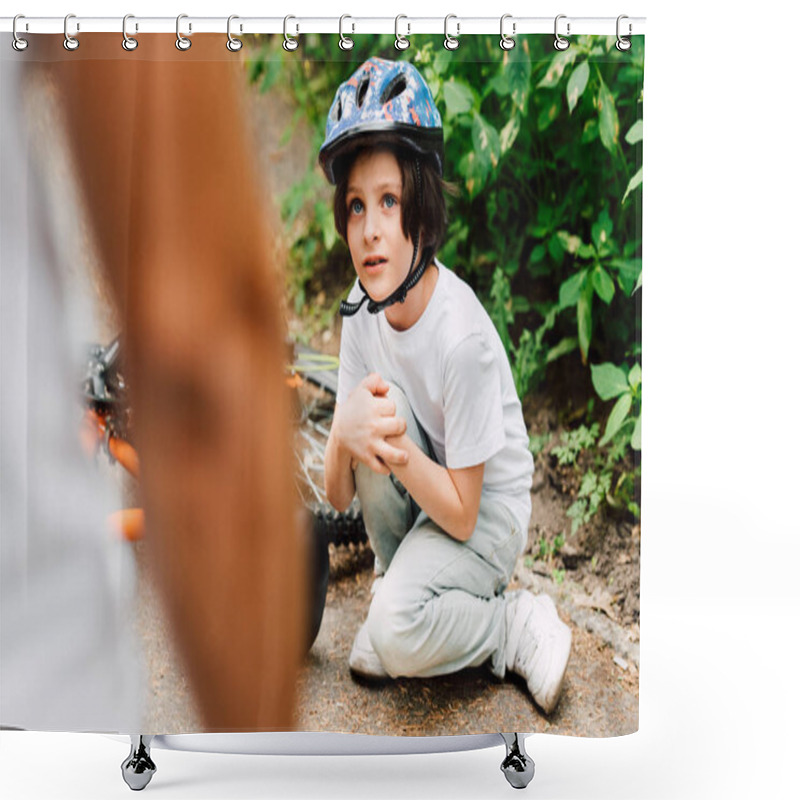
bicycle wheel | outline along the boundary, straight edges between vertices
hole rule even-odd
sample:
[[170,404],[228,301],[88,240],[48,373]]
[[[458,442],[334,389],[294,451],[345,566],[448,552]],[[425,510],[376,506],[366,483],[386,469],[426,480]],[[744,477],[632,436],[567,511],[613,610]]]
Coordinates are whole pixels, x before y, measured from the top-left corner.
[[367,535],[357,498],[345,512],[338,512],[327,502],[324,489],[324,454],[333,414],[334,397],[329,388],[311,384],[310,380],[304,380],[297,388],[297,422],[295,436],[295,453],[297,462],[296,479],[298,490],[304,503],[314,516],[315,532],[333,546],[366,543]]

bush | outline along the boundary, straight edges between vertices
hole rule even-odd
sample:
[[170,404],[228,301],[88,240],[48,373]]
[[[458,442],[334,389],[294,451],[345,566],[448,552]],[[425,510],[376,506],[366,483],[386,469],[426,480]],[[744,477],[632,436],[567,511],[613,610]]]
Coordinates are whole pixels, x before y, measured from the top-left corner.
[[[461,186],[461,194],[451,202],[448,235],[438,257],[473,285],[497,327],[509,357],[518,392],[522,398],[539,387],[550,365],[571,354],[583,365],[602,401],[616,400],[599,447],[622,435],[627,447],[640,448],[641,366],[640,290],[642,281],[641,233],[643,37],[633,37],[631,51],[617,52],[614,37],[574,36],[567,51],[555,51],[550,36],[519,36],[513,50],[501,51],[494,36],[462,36],[457,52],[443,49],[440,38],[416,35],[400,57],[412,61],[428,81],[444,121],[445,177]],[[359,36],[352,52],[340,52],[335,37],[307,35],[296,53],[286,54],[280,46],[280,37],[268,37],[249,66],[251,79],[266,90],[278,82],[291,90],[299,113],[312,130],[312,154],[306,179],[288,191],[282,207],[292,240],[292,290],[298,311],[305,307],[308,284],[327,263],[346,264],[349,254],[333,229],[331,194],[316,163],[316,153],[324,138],[325,119],[336,88],[369,56],[397,59],[393,36]],[[617,396],[599,386],[612,368],[629,383]]]

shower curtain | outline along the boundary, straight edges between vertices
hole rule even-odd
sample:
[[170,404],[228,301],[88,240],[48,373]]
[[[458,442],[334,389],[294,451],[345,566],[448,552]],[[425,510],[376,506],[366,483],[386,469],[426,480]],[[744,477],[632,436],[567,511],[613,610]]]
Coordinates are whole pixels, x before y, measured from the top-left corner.
[[[22,51],[5,35],[0,46],[2,73],[2,388],[0,725],[21,729],[165,734],[212,731],[301,731],[418,736],[537,730],[583,736],[617,736],[637,731],[642,377],[641,373],[643,37],[578,36],[516,35],[501,48],[498,35],[465,35],[449,50],[438,35],[356,35],[349,50],[338,35],[242,36],[242,46],[221,34],[144,34],[125,47],[119,34],[68,36],[32,35]],[[488,527],[513,533],[472,556],[495,570],[491,589],[470,590],[471,600],[499,608],[482,657],[461,658],[458,669],[403,670],[375,643],[386,616],[362,629],[399,569],[375,556],[375,526],[360,490],[345,512],[331,507],[324,478],[335,397],[341,408],[373,364],[356,362],[347,330],[375,330],[390,350],[395,377],[419,372],[398,347],[440,297],[447,280],[487,319],[504,393],[497,413],[517,420],[483,456],[483,484],[502,509]],[[431,102],[402,106],[412,126],[441,128],[440,165],[447,211],[429,268],[402,304],[340,316],[340,301],[359,302],[381,265],[358,257],[356,216],[371,216],[368,159],[355,148],[348,154],[343,223],[318,153],[336,137],[342,113],[372,102],[364,74],[406,75],[379,103],[370,123],[402,119],[394,101],[419,76]],[[542,654],[553,631],[568,630],[569,658],[553,707],[532,689],[530,666],[512,645],[511,597],[533,598],[552,626],[527,635]],[[453,405],[470,420],[489,380],[477,369],[456,397],[439,398],[442,420],[419,419],[430,462],[445,471],[476,465],[456,458]],[[417,256],[413,230],[387,221],[395,202],[407,213],[424,195],[404,192],[377,198],[383,242],[397,236],[378,257],[394,267],[395,252]],[[413,652],[446,650],[472,631],[473,616],[432,625],[413,642]],[[438,515],[393,477],[410,515],[401,539]],[[460,572],[424,590],[437,600],[464,591]],[[354,667],[354,645],[366,630],[371,668]],[[392,327],[421,295],[427,297],[408,331]],[[432,324],[425,358],[451,332]],[[436,406],[437,385],[429,382],[415,389]],[[490,462],[514,437],[515,457]],[[384,152],[393,166],[401,163],[395,144]],[[436,535],[454,541],[437,519]]]

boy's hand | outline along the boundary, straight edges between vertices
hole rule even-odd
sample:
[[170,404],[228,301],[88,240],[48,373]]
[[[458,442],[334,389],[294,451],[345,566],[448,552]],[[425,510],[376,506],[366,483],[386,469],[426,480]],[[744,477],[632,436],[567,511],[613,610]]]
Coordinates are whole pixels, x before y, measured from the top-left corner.
[[378,375],[374,373],[366,377],[353,391],[345,402],[337,408],[331,435],[336,437],[343,448],[357,461],[363,462],[377,473],[387,475],[391,473],[390,465],[400,465],[408,462],[408,453],[386,442],[387,438],[400,436],[405,433],[406,423],[404,419],[396,416],[395,402],[385,396],[390,386]]

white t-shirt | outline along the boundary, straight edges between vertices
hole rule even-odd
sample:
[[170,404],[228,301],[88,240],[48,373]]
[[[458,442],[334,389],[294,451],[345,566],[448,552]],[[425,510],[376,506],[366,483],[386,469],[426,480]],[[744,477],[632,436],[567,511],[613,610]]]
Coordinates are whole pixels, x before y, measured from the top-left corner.
[[[528,437],[507,356],[495,327],[471,288],[437,260],[438,280],[424,313],[411,328],[403,331],[394,330],[383,313],[369,314],[365,307],[343,321],[337,402],[342,403],[364,377],[373,371],[405,392],[418,422],[429,437],[437,463],[454,470],[485,463],[482,495],[499,499],[510,509],[523,531],[527,531],[531,511],[530,494],[534,462],[528,447]],[[356,283],[348,299],[356,302],[363,294]]]

